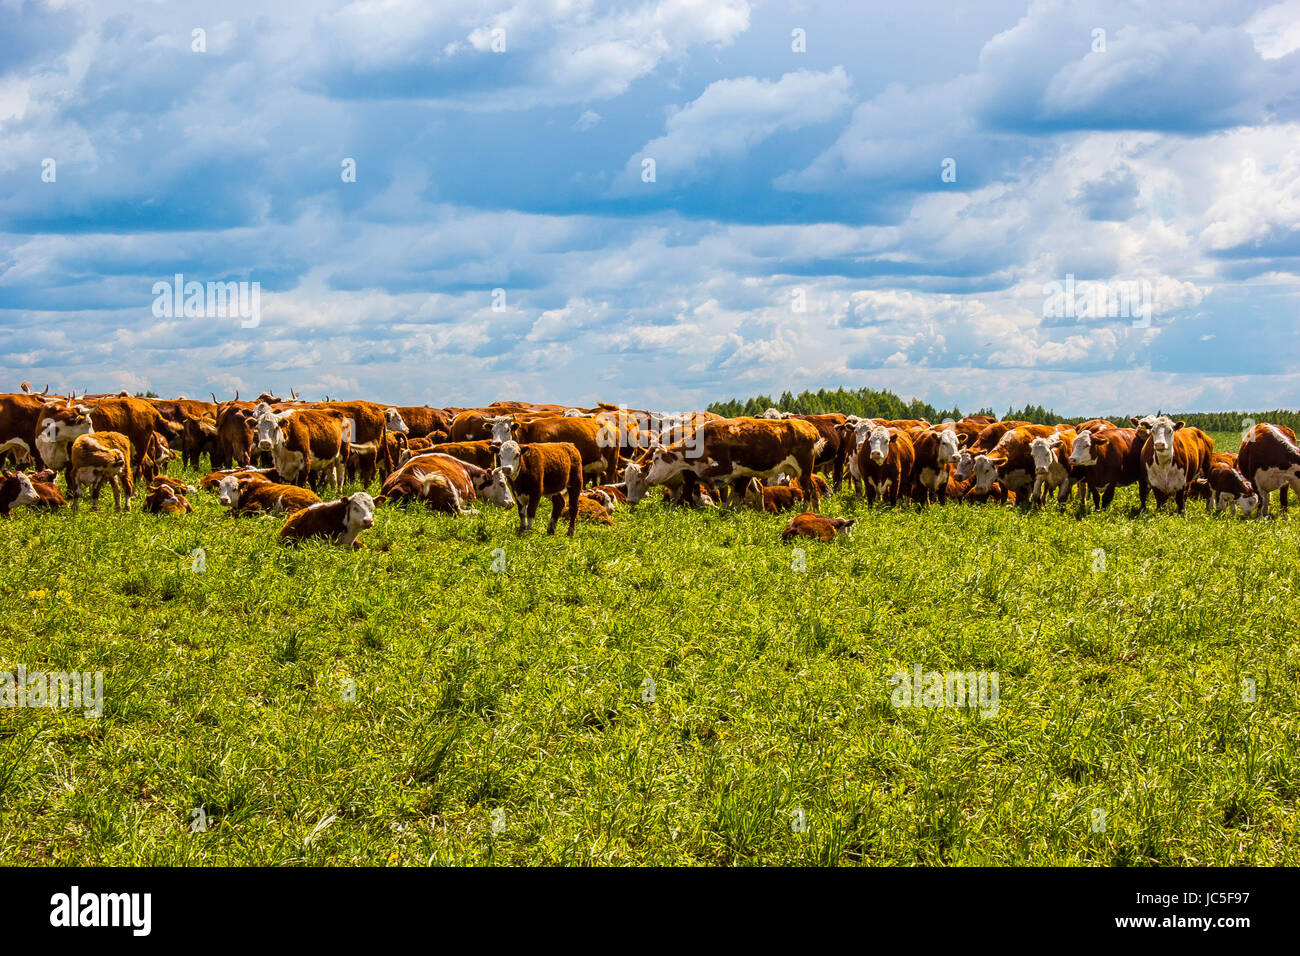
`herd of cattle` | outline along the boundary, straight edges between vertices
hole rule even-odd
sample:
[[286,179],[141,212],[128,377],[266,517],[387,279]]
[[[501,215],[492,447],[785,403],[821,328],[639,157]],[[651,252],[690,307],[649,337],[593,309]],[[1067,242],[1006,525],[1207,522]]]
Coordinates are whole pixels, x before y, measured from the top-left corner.
[[[801,509],[782,534],[827,539],[849,531],[854,522],[817,515],[820,497],[840,489],[846,477],[868,503],[984,501],[1041,507],[1052,493],[1063,504],[1078,484],[1083,507],[1107,508],[1121,486],[1137,485],[1140,510],[1153,493],[1157,511],[1171,498],[1182,514],[1188,497],[1203,497],[1213,510],[1268,515],[1272,491],[1286,511],[1288,487],[1300,494],[1300,449],[1290,428],[1264,423],[1252,427],[1237,453],[1217,453],[1206,433],[1159,414],[1134,419],[1125,428],[1106,420],[1051,426],[973,416],[943,423],[769,411],[760,417],[727,419],[705,411],[673,415],[601,404],[591,409],[507,401],[476,408],[391,406],[365,401],[310,402],[266,394],[244,401],[139,398],[125,394],[53,396],[23,383],[22,392],[0,395],[0,459],[20,470],[4,470],[0,485],[0,515],[18,506],[75,508],[84,489],[95,508],[102,485],[110,484],[116,507],[130,509],[137,478],[147,483],[144,510],[162,514],[185,513],[197,489],[166,474],[172,457],[208,474],[199,483],[235,514],[287,515],[281,534],[290,541],[319,536],[359,548],[358,533],[372,525],[376,504],[411,500],[450,514],[470,513],[476,500],[518,510],[520,532],[530,530],[541,499],[552,500],[548,534],[566,517],[570,536],[579,517],[607,524],[615,507],[636,505],[655,486],[666,500],[687,505],[746,504],[767,512]],[[324,502],[317,493],[340,492],[348,479],[381,484],[377,498],[363,491]],[[55,486],[61,472],[67,497]]]

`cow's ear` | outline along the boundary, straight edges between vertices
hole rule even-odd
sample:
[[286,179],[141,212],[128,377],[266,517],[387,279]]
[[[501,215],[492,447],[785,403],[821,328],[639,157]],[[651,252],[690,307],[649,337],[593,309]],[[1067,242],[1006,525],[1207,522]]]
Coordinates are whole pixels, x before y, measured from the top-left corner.
[[1185,421],[1179,421],[1174,424],[1174,431],[1179,430],[1185,427]]
[[891,444],[896,442],[900,436],[901,433],[896,432],[892,432],[890,435],[890,442]]
[[1090,443],[1095,446],[1103,445],[1107,444],[1109,439],[1103,434],[1099,433],[1091,433]]
[[957,438],[957,443],[959,447],[966,447],[972,440],[970,433],[960,433]]
[[1136,426],[1140,425],[1141,421],[1140,417],[1131,417],[1130,420],[1133,425]]

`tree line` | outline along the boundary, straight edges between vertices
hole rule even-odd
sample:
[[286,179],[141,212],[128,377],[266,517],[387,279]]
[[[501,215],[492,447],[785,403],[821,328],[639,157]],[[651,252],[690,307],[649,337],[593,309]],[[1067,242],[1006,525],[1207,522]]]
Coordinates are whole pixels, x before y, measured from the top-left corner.
[[[1036,424],[1080,423],[1091,418],[1105,418],[1123,426],[1131,417],[1149,414],[1151,409],[1139,409],[1124,413],[1070,417],[1060,415],[1040,405],[1027,405],[1021,409],[1008,408],[1000,417],[989,407],[965,413],[957,407],[941,409],[919,399],[905,400],[891,391],[862,388],[854,390],[842,388],[834,390],[803,391],[797,395],[785,390],[778,399],[762,395],[743,400],[735,399],[710,404],[707,410],[726,417],[756,416],[771,408],[799,414],[839,413],[867,418],[909,419],[922,418],[937,423],[947,420],[959,420],[966,414],[988,415],[1008,419],[1024,420]],[[1269,422],[1300,430],[1300,413],[1289,409],[1255,412],[1233,411],[1211,412],[1161,412],[1207,432],[1241,432],[1253,422]]]

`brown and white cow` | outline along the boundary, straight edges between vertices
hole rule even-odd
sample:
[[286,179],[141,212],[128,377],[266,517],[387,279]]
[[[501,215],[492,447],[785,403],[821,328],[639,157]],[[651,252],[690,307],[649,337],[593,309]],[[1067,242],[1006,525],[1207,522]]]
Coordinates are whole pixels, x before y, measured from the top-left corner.
[[176,491],[168,484],[161,484],[152,487],[145,498],[143,509],[146,513],[179,515],[192,512],[192,506],[186,497]]
[[824,542],[830,542],[839,534],[850,538],[855,519],[829,518],[815,513],[801,513],[793,517],[783,531],[781,537],[783,542],[787,542],[794,537],[807,537]]
[[280,530],[281,539],[296,545],[304,540],[315,537],[324,538],[345,548],[359,548],[363,546],[357,538],[361,531],[373,526],[374,520],[375,502],[368,493],[358,492],[335,501],[312,504],[291,514]]
[[1213,452],[1213,440],[1199,429],[1188,427],[1181,421],[1176,422],[1167,416],[1159,416],[1151,423],[1149,434],[1142,449],[1142,460],[1148,483],[1155,497],[1157,512],[1171,496],[1175,499],[1178,513],[1184,514],[1187,495],[1193,482],[1199,477],[1207,477]]
[[[765,478],[784,473],[802,479],[812,474],[818,456],[824,447],[825,440],[815,425],[796,419],[770,420],[755,418],[735,418],[707,422],[697,430],[692,438],[656,449],[645,477],[649,485],[665,485],[677,476],[687,477],[689,493],[693,480],[706,484],[730,483],[735,502],[740,502],[749,477]],[[817,488],[811,480],[803,481],[804,509],[816,509],[818,501]]]
[[98,498],[103,484],[107,481],[113,490],[115,510],[131,511],[131,498],[134,492],[132,460],[133,450],[131,442],[125,435],[110,431],[96,432],[79,435],[71,444],[67,474],[69,494],[73,511],[77,508],[82,487],[89,486],[92,510],[97,510]]
[[522,421],[509,415],[488,418],[494,442],[514,441],[520,444],[571,443],[577,448],[582,458],[584,479],[597,484],[615,479],[617,475],[620,443],[616,429],[593,417],[560,416]]
[[1027,426],[1032,423],[1019,420],[1006,420],[991,423],[982,427],[974,439],[964,444],[956,462],[954,475],[959,482],[975,477],[975,463],[978,456],[992,451],[1006,434],[1018,427]]
[[11,472],[6,470],[0,473],[0,516],[6,519],[10,517],[10,511],[14,507],[39,505],[41,499],[28,474],[21,472]]
[[857,427],[857,470],[863,483],[865,499],[870,507],[878,496],[891,505],[895,505],[911,489],[915,460],[914,445],[905,430],[867,422]]
[[515,504],[503,475],[445,454],[433,453],[416,456],[405,463],[384,480],[379,501],[422,501],[432,510],[455,514],[477,514],[468,504],[481,498],[499,507],[511,507]]
[[1287,510],[1287,490],[1293,490],[1300,496],[1300,448],[1297,444],[1295,433],[1288,427],[1264,423],[1259,423],[1252,427],[1244,438],[1238,453],[1237,467],[1252,484],[1260,497],[1259,508],[1261,517],[1269,514],[1272,491],[1279,491],[1283,515]]
[[[1069,463],[1072,473],[1082,485],[1082,506],[1085,511],[1089,495],[1096,510],[1109,507],[1118,488],[1138,482],[1142,470],[1140,457],[1141,445],[1137,443],[1137,432],[1133,429],[1111,427],[1097,429],[1094,423],[1083,423],[1077,433],[1070,452]],[[1138,454],[1134,454],[1136,444]]]
[[747,483],[744,498],[745,504],[764,513],[777,513],[783,511],[793,510],[798,502],[802,500],[802,493],[797,486],[788,485],[766,486],[759,478],[753,478]]
[[[990,451],[978,454],[974,458],[975,492],[982,494],[988,493],[995,482],[1008,491],[1016,494],[1018,504],[1027,507],[1036,476],[1036,469],[1031,450],[1031,443],[1036,438],[1047,438],[1059,433],[1054,426],[1040,425],[1021,425],[1006,431]],[[986,431],[996,426],[986,426]]]
[[1030,441],[1030,453],[1033,460],[1035,472],[1033,486],[1030,494],[1031,502],[1039,506],[1043,505],[1048,494],[1056,490],[1058,503],[1067,502],[1073,486],[1072,468],[1069,459],[1077,433],[1071,428],[1058,426],[1056,432],[1050,436],[1036,437]]
[[561,513],[565,511],[565,494],[568,496],[569,536],[573,537],[583,483],[582,458],[576,446],[569,442],[520,444],[511,440],[502,444],[499,451],[501,466],[495,471],[506,476],[518,509],[520,535],[531,530],[539,503],[544,496],[551,499],[552,511],[546,534],[554,534]]
[[1218,513],[1226,510],[1233,515],[1239,510],[1244,517],[1250,517],[1260,505],[1261,498],[1251,483],[1238,468],[1238,455],[1231,453],[1216,453],[1212,453],[1208,476],[1196,479],[1189,490],[1189,496],[1206,500],[1208,512]]
[[471,442],[438,443],[429,447],[426,451],[442,454],[449,455],[462,461],[470,463],[482,468],[490,469],[496,465],[496,452],[491,441],[486,440]]
[[294,408],[277,411],[266,405],[258,405],[255,426],[258,450],[271,453],[274,466],[286,482],[306,486],[309,482],[317,490],[322,480],[329,487],[341,489],[344,483],[350,445],[345,437],[349,427],[342,416],[331,411],[308,408]]
[[229,514],[236,517],[254,514],[275,514],[290,513],[321,501],[314,492],[298,486],[270,482],[249,476],[229,475],[222,479],[218,487],[219,502],[230,509]]

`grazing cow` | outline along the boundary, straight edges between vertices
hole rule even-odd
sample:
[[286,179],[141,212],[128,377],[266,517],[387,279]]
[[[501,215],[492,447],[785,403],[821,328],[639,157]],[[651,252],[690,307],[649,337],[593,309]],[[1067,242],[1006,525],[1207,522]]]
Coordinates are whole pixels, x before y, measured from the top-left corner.
[[192,512],[192,506],[184,495],[178,493],[168,484],[160,484],[152,488],[146,496],[143,507],[144,512],[156,514],[182,514]]
[[[974,456],[975,491],[980,494],[988,493],[995,482],[1008,491],[1016,494],[1018,504],[1028,505],[1036,476],[1036,469],[1031,450],[1031,444],[1034,438],[1046,438],[1059,433],[1054,426],[1038,425],[1023,425],[1006,430],[992,450]],[[987,426],[980,440],[988,430],[997,426]],[[960,466],[955,474],[962,478]]]
[[1070,428],[1058,428],[1056,433],[1046,437],[1036,437],[1030,441],[1030,451],[1035,470],[1033,487],[1031,493],[1031,502],[1040,506],[1044,504],[1047,495],[1054,490],[1058,491],[1057,499],[1060,504],[1068,500],[1073,484],[1072,469],[1069,459],[1077,434]]
[[863,483],[865,496],[870,507],[879,495],[891,505],[896,505],[902,495],[910,489],[914,470],[915,454],[913,443],[904,430],[866,422],[857,427],[858,446],[857,469]]
[[341,490],[344,483],[350,445],[345,436],[348,426],[341,416],[325,411],[298,408],[274,411],[268,406],[259,406],[255,426],[259,450],[271,453],[274,466],[287,482],[305,486],[309,483],[317,490],[322,476],[328,486]]
[[1260,504],[1261,497],[1238,468],[1238,455],[1231,453],[1212,453],[1208,476],[1196,479],[1189,490],[1190,497],[1203,497],[1207,503],[1207,512],[1220,512],[1227,510],[1234,515],[1239,509],[1244,517],[1249,517]]
[[783,542],[787,542],[793,537],[808,537],[824,542],[830,542],[838,535],[850,536],[855,519],[829,518],[818,514],[802,513],[793,517],[783,531],[781,537]]
[[975,476],[975,462],[977,457],[992,451],[1006,434],[1016,428],[1030,425],[1028,421],[1007,420],[988,424],[981,429],[975,438],[964,445],[958,457],[955,468],[955,477],[960,481],[964,481]]
[[[694,507],[703,505],[712,506],[712,498],[697,481],[687,482],[687,472],[674,475],[664,482],[664,500],[670,503],[682,503]],[[628,463],[624,471],[625,502],[631,507],[635,507],[646,495],[650,486],[646,476],[652,465],[652,455],[648,454],[637,461]]]
[[125,435],[110,431],[96,432],[81,435],[72,442],[67,478],[72,508],[76,511],[82,486],[90,485],[91,510],[97,510],[98,499],[103,482],[108,481],[114,494],[115,510],[131,511],[131,498],[134,492],[132,460],[133,450],[131,442]]
[[478,513],[467,504],[480,498],[500,507],[510,507],[515,504],[504,476],[442,453],[429,453],[412,458],[386,479],[381,489],[379,502],[416,500],[425,502],[430,510],[456,514],[473,514]]
[[1183,421],[1175,422],[1167,416],[1158,416],[1150,426],[1150,431],[1142,450],[1142,460],[1148,483],[1155,496],[1155,511],[1159,511],[1171,496],[1175,498],[1178,514],[1184,514],[1187,494],[1197,477],[1207,476],[1213,451],[1213,441],[1199,429],[1186,427]]
[[1089,495],[1096,511],[1110,506],[1117,488],[1138,482],[1141,470],[1140,445],[1136,456],[1133,451],[1138,433],[1133,429],[1112,427],[1096,429],[1094,423],[1084,423],[1076,434],[1068,460],[1072,476],[1082,484],[1082,508],[1086,511]]
[[273,483],[259,477],[229,475],[222,479],[218,488],[219,502],[230,509],[229,514],[236,517],[264,513],[276,514],[291,513],[321,500],[313,491],[294,485]]
[[582,457],[573,443],[541,443],[520,445],[512,440],[502,444],[499,451],[501,466],[497,471],[505,475],[517,505],[520,522],[518,532],[522,534],[531,530],[540,500],[545,496],[551,499],[552,511],[546,534],[554,534],[560,515],[565,510],[564,495],[568,494],[569,536],[573,537],[583,483]]
[[555,417],[521,421],[507,415],[488,418],[494,442],[503,442],[513,440],[519,444],[570,443],[577,448],[582,459],[584,481],[590,479],[596,484],[616,478],[619,459],[619,439],[616,429],[593,417]]
[[[826,441],[814,425],[798,419],[769,420],[757,418],[736,418],[706,422],[688,443],[683,441],[655,449],[645,480],[651,485],[667,484],[676,475],[706,483],[730,483],[735,501],[740,502],[749,477],[766,478],[785,473],[801,479],[810,476]],[[810,479],[803,484],[804,510],[815,510],[819,501],[816,486]]]
[[1290,428],[1266,423],[1258,423],[1247,433],[1238,453],[1238,468],[1260,495],[1259,508],[1261,517],[1269,514],[1272,491],[1280,491],[1281,513],[1287,514],[1287,490],[1293,490],[1300,496],[1300,453],[1295,434]]
[[313,504],[292,513],[281,528],[280,536],[283,540],[296,545],[309,538],[318,537],[324,538],[345,548],[361,548],[363,544],[357,538],[361,531],[373,526],[375,505],[373,498],[365,492],[358,492],[331,502]]

